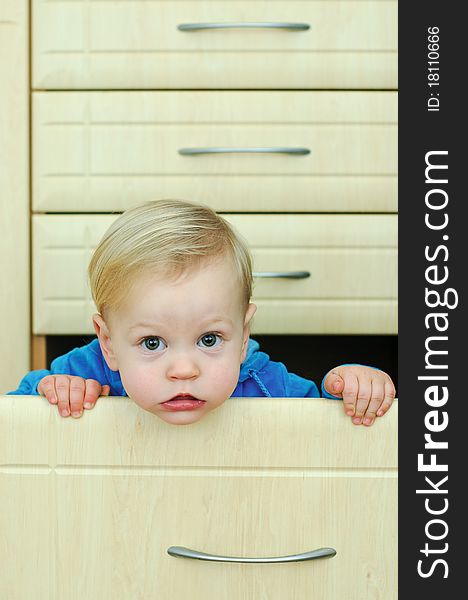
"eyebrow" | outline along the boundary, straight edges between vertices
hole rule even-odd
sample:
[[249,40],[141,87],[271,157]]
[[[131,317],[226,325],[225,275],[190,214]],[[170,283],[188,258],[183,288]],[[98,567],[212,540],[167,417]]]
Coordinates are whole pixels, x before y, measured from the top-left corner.
[[140,328],[156,328],[161,326],[161,324],[156,323],[144,322],[140,322],[129,327],[128,329],[129,331]]
[[228,318],[219,316],[215,316],[207,318],[201,321],[201,324],[210,323],[222,323],[230,325],[232,327],[234,327],[234,324],[232,320]]
[[[234,324],[231,319],[219,316],[210,317],[205,319],[200,322],[201,325],[208,324],[224,323],[234,328]],[[131,331],[135,329],[143,328],[152,328],[156,329],[162,326],[162,323],[152,322],[140,322],[129,327],[128,331]]]

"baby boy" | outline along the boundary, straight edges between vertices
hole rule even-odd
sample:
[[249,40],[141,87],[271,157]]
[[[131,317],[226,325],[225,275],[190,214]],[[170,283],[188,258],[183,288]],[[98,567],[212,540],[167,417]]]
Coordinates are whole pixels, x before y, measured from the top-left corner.
[[[33,371],[24,377],[14,394],[42,394],[51,404],[57,404],[61,415],[79,417],[85,409],[92,408],[100,395],[128,396],[138,405],[169,423],[181,425],[196,422],[231,396],[320,397],[316,383],[288,372],[283,364],[271,361],[249,337],[251,323],[257,307],[252,302],[252,269],[250,252],[244,241],[222,217],[207,207],[177,200],[162,200],[148,203],[126,211],[112,224],[95,250],[89,266],[89,276],[92,295],[98,311],[92,318],[97,339],[54,360],[50,370]],[[389,409],[395,397],[395,388],[389,376],[378,369],[357,365],[344,365],[333,368],[324,378],[321,391],[324,397],[342,399],[345,412],[355,424],[371,425]]]

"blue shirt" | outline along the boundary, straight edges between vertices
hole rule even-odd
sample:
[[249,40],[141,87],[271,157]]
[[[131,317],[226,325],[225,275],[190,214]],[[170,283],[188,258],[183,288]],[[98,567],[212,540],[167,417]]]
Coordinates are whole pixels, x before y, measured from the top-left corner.
[[[259,350],[258,342],[250,338],[246,358],[241,365],[238,383],[231,397],[320,397],[320,393],[316,384],[312,381],[288,372],[283,363],[271,361],[267,354]],[[36,370],[29,373],[22,379],[17,389],[8,394],[13,395],[38,395],[37,388],[38,383],[46,376],[52,374],[64,374],[97,380],[101,385],[110,385],[110,396],[123,396],[127,395],[122,383],[119,372],[110,370],[105,361],[98,340],[96,339],[87,345],[73,350],[66,354],[55,359],[51,364],[50,370]],[[321,385],[322,397],[334,399],[342,399],[327,393],[323,386],[325,377]]]

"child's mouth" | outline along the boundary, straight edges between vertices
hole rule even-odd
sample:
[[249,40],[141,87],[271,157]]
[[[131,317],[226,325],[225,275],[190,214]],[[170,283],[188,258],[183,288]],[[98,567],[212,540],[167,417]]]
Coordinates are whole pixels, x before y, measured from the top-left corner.
[[190,395],[186,394],[182,394],[174,397],[170,400],[162,403],[159,405],[167,410],[172,411],[176,411],[193,410],[203,405],[205,401],[197,399]]

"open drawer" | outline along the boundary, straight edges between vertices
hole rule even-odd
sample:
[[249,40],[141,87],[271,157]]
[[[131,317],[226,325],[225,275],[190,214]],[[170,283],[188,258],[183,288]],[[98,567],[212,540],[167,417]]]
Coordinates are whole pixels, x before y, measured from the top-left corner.
[[[397,404],[370,428],[355,427],[344,414],[341,402],[319,399],[231,399],[200,422],[186,426],[171,426],[134,405],[128,398],[103,398],[79,420],[62,419],[44,398],[7,396],[0,401],[0,514],[2,579],[0,583],[1,597],[10,600],[78,600],[85,599],[120,600],[158,598],[176,600],[218,598],[223,600],[311,598],[315,600],[394,600],[397,596]],[[327,547],[337,552],[327,557],[301,562],[238,563],[179,558],[168,554],[169,547],[180,546],[218,556],[249,558],[278,558]]]

